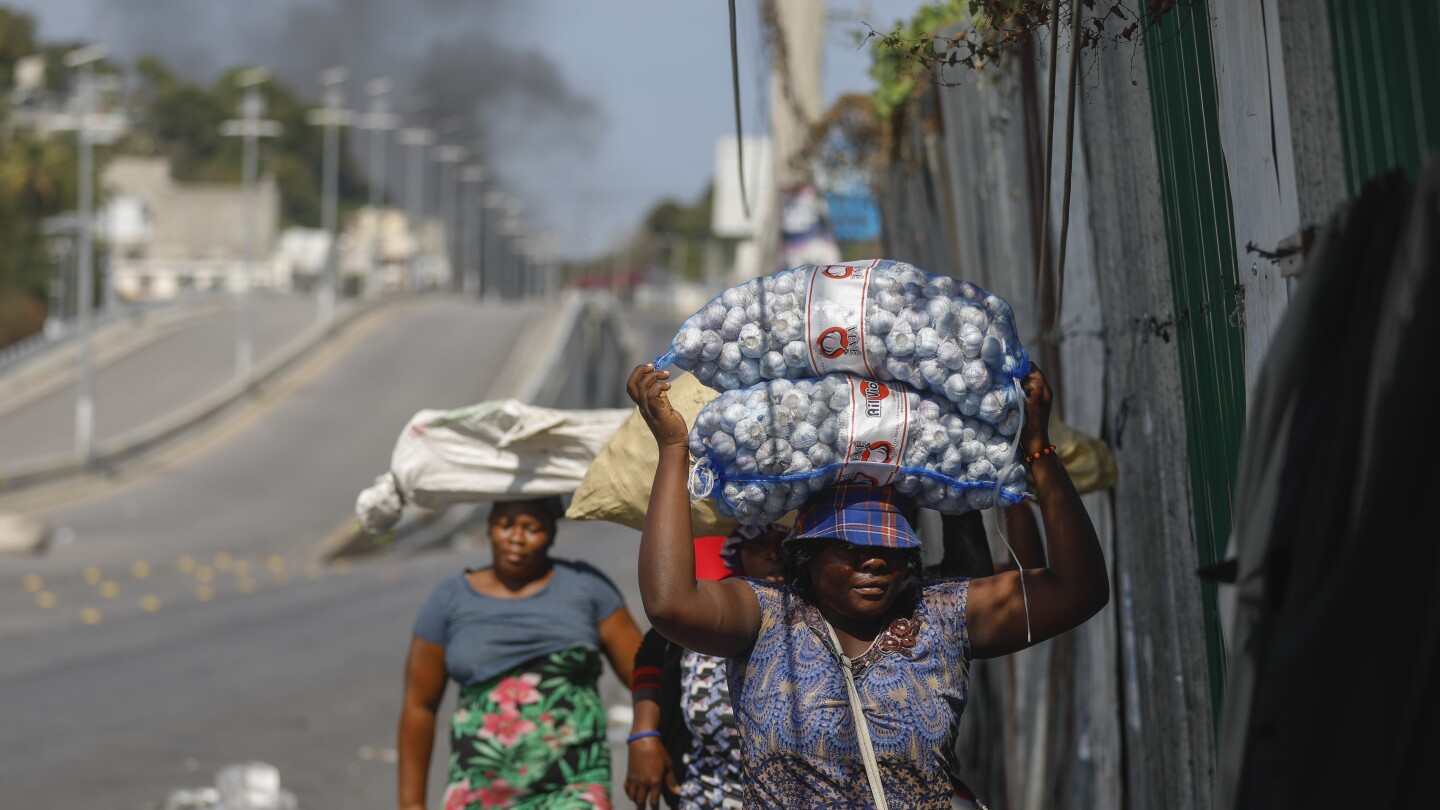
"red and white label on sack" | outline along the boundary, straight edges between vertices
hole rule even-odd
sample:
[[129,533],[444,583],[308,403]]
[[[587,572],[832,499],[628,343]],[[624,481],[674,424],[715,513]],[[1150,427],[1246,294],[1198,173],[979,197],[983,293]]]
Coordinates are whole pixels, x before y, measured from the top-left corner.
[[851,432],[844,464],[837,483],[881,486],[890,484],[899,470],[908,434],[908,402],[904,393],[878,381],[851,377]]
[[871,272],[879,260],[845,264],[817,265],[811,269],[806,299],[807,346],[811,369],[818,377],[833,372],[844,372],[873,378],[877,376],[868,364],[865,351],[866,335],[864,325],[865,302]]

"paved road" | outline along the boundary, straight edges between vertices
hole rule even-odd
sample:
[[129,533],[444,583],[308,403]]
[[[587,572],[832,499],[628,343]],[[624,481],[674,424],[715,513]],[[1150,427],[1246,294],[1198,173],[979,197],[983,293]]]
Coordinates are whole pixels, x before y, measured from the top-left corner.
[[[6,806],[154,808],[172,788],[205,786],[219,766],[252,758],[273,763],[305,809],[390,806],[394,791],[393,741],[403,655],[414,613],[434,582],[466,565],[484,565],[490,556],[482,541],[471,550],[383,556],[350,566],[307,565],[314,544],[348,517],[356,493],[386,466],[396,431],[416,408],[466,404],[484,398],[504,356],[528,347],[513,345],[536,307],[484,306],[445,299],[402,305],[357,326],[356,344],[254,420],[185,461],[110,493],[46,513],[62,542],[42,560],[0,561],[0,778]],[[557,374],[571,379],[596,363],[604,369],[603,379],[559,386],[550,399],[561,405],[617,404],[622,379],[610,379],[662,343],[666,326],[637,320],[647,336],[629,357],[607,340],[604,359],[570,351]],[[635,532],[607,525],[565,523],[556,553],[593,562],[615,578],[640,618],[634,568]],[[612,705],[629,702],[623,689],[609,677],[602,694]],[[437,800],[442,768],[432,772]]]
[[[234,375],[238,314],[230,311],[175,331],[98,370],[94,378],[96,440],[103,441],[127,433],[195,401],[229,381]],[[69,453],[74,449],[74,386],[67,386],[0,417],[0,465]],[[254,300],[254,347],[257,363],[314,323],[316,307],[312,299],[299,297],[257,296]]]

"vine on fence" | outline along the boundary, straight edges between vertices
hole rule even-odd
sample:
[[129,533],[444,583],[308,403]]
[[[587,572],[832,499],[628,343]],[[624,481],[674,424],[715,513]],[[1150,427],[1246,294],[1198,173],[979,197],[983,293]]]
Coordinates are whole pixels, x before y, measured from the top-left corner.
[[[874,59],[871,74],[877,83],[875,98],[877,113],[887,118],[932,81],[944,87],[959,83],[945,78],[944,69],[959,66],[973,70],[1003,64],[1016,49],[1052,26],[1052,16],[1058,16],[1060,25],[1068,28],[1075,0],[1063,0],[1056,15],[1051,0],[951,0],[922,6],[911,20],[884,34],[870,26],[861,43],[870,43]],[[1103,0],[1078,0],[1085,8],[1078,39],[1082,50],[1136,41],[1158,25],[1164,15],[1177,6],[1197,6],[1202,0],[1137,0],[1110,2]]]

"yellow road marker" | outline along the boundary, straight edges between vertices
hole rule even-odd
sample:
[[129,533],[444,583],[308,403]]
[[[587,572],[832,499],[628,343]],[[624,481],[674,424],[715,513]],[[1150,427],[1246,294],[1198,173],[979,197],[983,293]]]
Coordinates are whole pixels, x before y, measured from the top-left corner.
[[47,591],[42,591],[36,594],[36,602],[39,607],[45,609],[53,607],[56,603],[56,597],[54,593]]
[[198,601],[207,602],[213,598],[214,594],[213,588],[207,585],[201,585],[196,587],[195,592],[195,596]]
[[270,571],[278,573],[284,570],[286,566],[284,558],[277,554],[271,554],[267,559],[266,564]]
[[132,562],[131,569],[132,576],[137,579],[146,579],[151,573],[151,567],[149,563],[142,560]]
[[214,567],[219,570],[228,570],[233,563],[233,556],[229,553],[225,551],[220,551],[215,553],[213,557]]
[[197,581],[203,584],[211,582],[214,578],[214,571],[210,566],[202,565],[196,568],[194,574]]
[[179,558],[177,562],[177,566],[181,573],[188,574],[192,573],[196,567],[196,561],[189,555],[184,555]]
[[39,592],[43,590],[43,578],[39,575],[31,573],[25,576],[23,580],[25,589],[32,592]]
[[108,580],[100,583],[99,590],[102,597],[108,599],[114,599],[119,593],[119,587],[117,583],[113,581]]
[[251,569],[250,564],[244,560],[237,560],[233,566],[233,572],[237,578],[249,578]]
[[87,625],[95,625],[100,623],[103,619],[103,615],[100,610],[92,607],[82,609],[80,617],[82,622]]
[[104,578],[99,568],[91,566],[84,569],[82,573],[82,577],[85,583],[92,586],[97,584]]
[[140,607],[146,612],[153,613],[158,611],[161,606],[160,600],[155,595],[145,595],[140,600]]

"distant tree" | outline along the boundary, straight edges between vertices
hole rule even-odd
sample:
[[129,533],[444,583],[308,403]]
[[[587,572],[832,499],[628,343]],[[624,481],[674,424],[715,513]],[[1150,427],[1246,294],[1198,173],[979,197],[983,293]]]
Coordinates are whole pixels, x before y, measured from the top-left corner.
[[44,219],[74,208],[76,192],[75,156],[73,143],[58,139],[43,140],[21,134],[0,142],[0,345],[8,344],[38,330],[43,324],[49,283],[54,271],[53,260],[46,247],[41,228]]
[[33,17],[28,14],[0,7],[0,87],[8,88],[13,86],[15,65],[20,59],[36,53],[35,24]]

